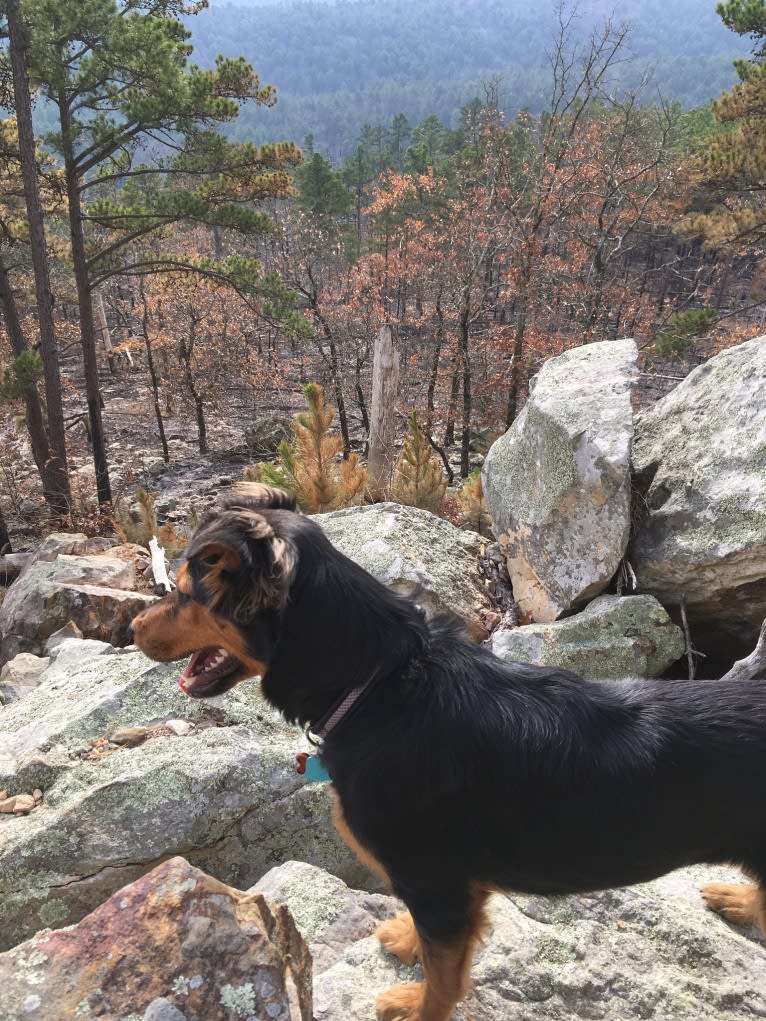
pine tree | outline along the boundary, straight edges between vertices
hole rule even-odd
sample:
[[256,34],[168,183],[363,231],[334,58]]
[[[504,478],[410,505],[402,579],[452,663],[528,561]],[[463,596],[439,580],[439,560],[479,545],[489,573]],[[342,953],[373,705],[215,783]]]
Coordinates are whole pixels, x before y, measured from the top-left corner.
[[465,526],[485,536],[493,535],[492,521],[483,492],[481,471],[477,470],[468,477],[458,493],[458,500]]
[[713,112],[722,129],[706,141],[706,148],[701,162],[711,184],[720,186],[719,200],[711,211],[688,218],[690,227],[704,236],[715,245],[748,237],[756,241],[766,235],[766,210],[764,206],[766,163],[766,0],[729,0],[718,4],[717,11],[726,25],[740,35],[748,35],[757,44],[751,60],[739,59],[734,63],[741,82],[713,103]]
[[[153,259],[139,241],[179,223],[204,224],[250,236],[273,229],[272,219],[254,207],[264,199],[287,195],[291,187],[290,170],[301,161],[299,150],[291,143],[261,146],[228,141],[215,127],[236,120],[241,103],[249,99],[268,107],[276,100],[272,86],[264,85],[244,58],[217,58],[213,71],[188,64],[190,33],[182,19],[207,7],[204,0],[27,0],[20,8],[28,47],[25,53],[31,78],[57,118],[57,129],[44,140],[61,161],[69,215],[71,263],[77,294],[86,389],[99,503],[109,502],[111,493],[102,420],[92,296],[99,283],[118,273],[140,274],[170,268]],[[242,286],[254,287],[255,260],[240,260],[236,267],[196,267],[248,279]],[[8,0],[0,0],[0,35],[8,18]],[[170,267],[177,271],[184,266],[175,259]]]
[[414,409],[407,420],[408,433],[405,439],[402,451],[394,470],[394,475],[391,490],[392,499],[401,504],[418,507],[438,515],[442,513],[447,483],[440,467],[433,455],[433,450],[419,427],[417,420],[417,414]]
[[309,409],[297,415],[294,422],[294,437],[292,443],[283,440],[279,448],[279,460],[277,464],[264,464],[260,466],[260,477],[264,481],[282,488],[295,495],[302,509],[308,513],[321,513],[363,502],[368,486],[367,473],[360,465],[356,454],[352,452],[346,459],[342,459],[343,441],[341,435],[329,433],[336,413],[325,403],[323,388],[317,384],[308,384],[303,391]]

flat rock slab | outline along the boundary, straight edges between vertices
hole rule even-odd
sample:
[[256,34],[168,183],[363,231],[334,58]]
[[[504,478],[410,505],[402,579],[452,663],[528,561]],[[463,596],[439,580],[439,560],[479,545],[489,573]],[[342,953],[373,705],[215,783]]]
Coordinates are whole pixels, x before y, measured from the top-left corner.
[[73,924],[127,882],[132,882],[170,855],[180,854],[230,885],[249,886],[276,863],[297,856],[332,870],[359,886],[371,879],[341,841],[333,826],[329,785],[307,783],[295,771],[295,753],[308,747],[301,731],[287,727],[260,696],[258,683],[239,685],[233,692],[205,702],[189,699],[178,689],[179,664],[152,665],[140,652],[88,652],[91,642],[66,642],[34,691],[0,710],[0,788],[10,796],[42,791],[42,801],[26,816],[0,815],[0,950],[11,947],[39,929]]

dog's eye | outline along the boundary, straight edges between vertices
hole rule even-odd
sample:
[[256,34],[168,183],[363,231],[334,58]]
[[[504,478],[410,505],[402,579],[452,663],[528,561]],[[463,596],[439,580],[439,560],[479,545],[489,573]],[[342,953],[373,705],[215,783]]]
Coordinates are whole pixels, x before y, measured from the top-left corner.
[[201,563],[206,567],[214,567],[219,564],[222,558],[222,553],[214,553],[202,558]]

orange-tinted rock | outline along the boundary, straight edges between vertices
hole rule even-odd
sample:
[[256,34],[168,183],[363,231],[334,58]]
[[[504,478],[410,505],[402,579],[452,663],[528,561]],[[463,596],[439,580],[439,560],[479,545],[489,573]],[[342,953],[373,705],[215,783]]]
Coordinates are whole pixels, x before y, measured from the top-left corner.
[[176,856],[117,892],[74,927],[41,934],[0,956],[0,1021],[17,1021],[21,1017],[45,1021],[84,1016],[118,1019],[133,1015],[218,1021],[255,1016],[276,1021],[310,1021],[312,1015],[310,954],[285,905],[270,906],[260,894],[247,894],[220,883]]

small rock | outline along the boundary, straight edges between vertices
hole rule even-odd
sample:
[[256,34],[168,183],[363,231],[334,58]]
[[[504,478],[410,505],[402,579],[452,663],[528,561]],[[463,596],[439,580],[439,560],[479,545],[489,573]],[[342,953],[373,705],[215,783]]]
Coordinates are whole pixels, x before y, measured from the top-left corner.
[[7,798],[0,802],[0,813],[7,814],[25,815],[37,806],[33,795],[21,794]]
[[151,1002],[144,1013],[142,1021],[187,1021],[187,1016],[165,998],[159,997]]
[[193,724],[187,720],[179,719],[173,719],[166,721],[165,726],[175,734],[178,736],[186,736],[194,730],[194,724]]
[[136,746],[142,744],[146,739],[149,734],[149,729],[141,726],[121,728],[109,736],[109,741],[113,744],[130,747]]
[[51,634],[47,640],[45,648],[47,654],[51,655],[52,650],[65,641],[72,639],[83,639],[83,634],[81,630],[74,621],[70,620],[63,627]]

